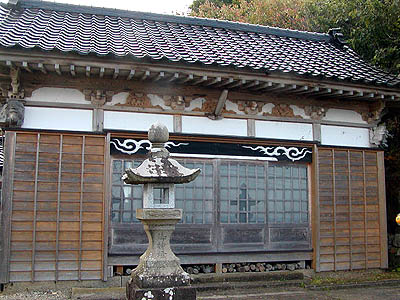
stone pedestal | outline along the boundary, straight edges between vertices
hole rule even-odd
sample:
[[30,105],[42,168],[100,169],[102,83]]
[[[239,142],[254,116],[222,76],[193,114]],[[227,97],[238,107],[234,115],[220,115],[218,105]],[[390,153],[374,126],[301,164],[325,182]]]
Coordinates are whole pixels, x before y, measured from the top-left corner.
[[137,209],[137,217],[144,225],[144,229],[149,241],[149,245],[146,251],[140,258],[139,264],[136,269],[132,272],[131,277],[127,284],[127,300],[145,299],[164,300],[162,299],[175,300],[183,299],[188,300],[196,299],[196,294],[194,289],[189,287],[190,281],[189,275],[184,271],[180,265],[179,259],[175,256],[170,247],[170,239],[176,224],[182,217],[182,210],[178,209]]

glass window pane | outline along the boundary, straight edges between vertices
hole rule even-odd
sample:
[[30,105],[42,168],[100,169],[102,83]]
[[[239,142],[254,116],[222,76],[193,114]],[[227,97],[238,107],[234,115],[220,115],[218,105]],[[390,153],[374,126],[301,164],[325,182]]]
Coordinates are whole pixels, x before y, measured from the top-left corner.
[[194,223],[193,222],[193,214],[191,213],[186,213],[185,216],[185,223],[190,224]]
[[177,200],[175,201],[176,207],[176,208],[181,209],[183,209],[183,200]]
[[120,216],[119,212],[112,212],[112,221],[115,222],[119,222],[120,220],[119,216]]
[[123,212],[122,222],[131,222],[131,212]]
[[124,186],[123,189],[124,193],[124,197],[127,198],[131,198],[132,196],[132,187],[130,186]]
[[175,195],[176,199],[184,199],[184,189],[182,185],[178,185],[180,186],[176,186],[175,189]]
[[247,201],[243,200],[245,201],[239,201],[239,210],[242,211],[246,211],[247,209]]
[[300,223],[300,213],[294,213],[293,216],[293,222],[296,223]]
[[264,205],[264,201],[257,201],[257,211],[260,212],[264,212],[265,210]]
[[113,165],[113,172],[120,173],[122,172],[122,161],[120,160],[114,160]]
[[257,222],[256,218],[256,214],[254,213],[249,213],[248,220],[249,223],[255,223]]
[[278,223],[283,223],[283,213],[276,213],[275,216],[275,221]]
[[249,211],[255,212],[256,210],[256,201],[249,201],[248,204],[249,207],[248,208]]
[[143,189],[142,185],[138,186],[133,186],[133,197],[136,199],[141,199],[142,201],[143,197]]
[[221,186],[226,187],[228,186],[228,177],[222,177],[221,176],[220,181]]
[[213,212],[213,201],[204,201],[204,210],[207,212]]
[[121,188],[122,187],[116,186],[112,186],[112,197],[119,198],[121,198],[121,192],[120,194]]
[[220,215],[221,223],[228,223],[228,213],[221,213]]
[[228,197],[228,190],[223,188],[221,188],[220,192],[220,196],[222,200],[226,200],[230,199]]
[[239,222],[242,223],[247,223],[247,214],[245,213],[240,213],[239,216]]
[[291,168],[287,166],[285,167],[284,168],[284,177],[289,178],[291,177]]
[[205,217],[204,223],[207,224],[212,224],[212,213],[207,213],[206,212]]
[[258,189],[257,192],[257,198],[255,199],[260,200],[264,200],[265,198],[265,190],[262,190]]
[[275,198],[273,199],[279,200],[283,200],[283,191],[281,190],[276,190],[275,193]]
[[275,205],[276,211],[281,212],[283,211],[283,202],[279,201],[275,202]]
[[265,176],[265,170],[264,166],[262,166],[258,165],[257,168],[257,177],[261,178]]
[[239,202],[235,200],[231,200],[230,203],[230,211],[237,211],[237,202]]
[[237,214],[235,213],[230,213],[230,223],[237,223]]
[[221,211],[228,211],[228,201],[222,201],[220,202],[221,204],[220,203],[221,208]]
[[296,212],[300,211],[300,202],[296,201],[298,202],[293,202],[293,211],[297,211]]
[[125,170],[129,168],[132,168],[133,166],[133,161],[125,161],[124,171]]
[[213,166],[211,164],[207,164],[206,163],[204,172],[206,176],[214,175],[213,174]]
[[120,204],[121,200],[118,198],[119,199],[114,199],[113,197],[112,202],[112,210],[119,210],[120,208]]
[[265,223],[265,214],[261,213],[257,213],[257,223]]
[[285,192],[285,200],[291,200],[292,199],[292,195],[291,190],[285,190],[284,194]]
[[220,169],[220,175],[228,175],[228,166],[225,164],[221,164]]
[[292,211],[291,210],[292,206],[291,208],[291,202],[286,202],[288,201],[284,202],[284,207],[286,212]]
[[112,181],[113,185],[114,183],[118,183],[117,184],[121,182],[121,177],[119,173],[113,173],[112,176]]
[[206,188],[205,190],[205,194],[204,198],[207,199],[214,199],[213,190],[212,188]]
[[123,210],[131,210],[131,208],[132,202],[130,200],[126,199],[123,201]]
[[202,224],[203,222],[203,218],[202,213],[195,213],[194,216],[195,222],[193,223],[198,224]]
[[290,213],[285,213],[285,218],[284,222],[287,223],[291,223],[292,219],[291,221],[292,214]]

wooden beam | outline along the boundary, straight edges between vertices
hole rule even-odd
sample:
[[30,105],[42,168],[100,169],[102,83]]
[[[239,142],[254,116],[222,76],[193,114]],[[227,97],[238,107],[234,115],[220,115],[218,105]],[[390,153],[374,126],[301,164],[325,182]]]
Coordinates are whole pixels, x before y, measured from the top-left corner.
[[220,116],[221,113],[226,101],[228,93],[228,91],[229,90],[225,89],[222,91],[215,109],[214,114],[216,117]]
[[194,75],[192,74],[190,74],[186,76],[187,77],[182,79],[181,78],[180,83],[185,83],[190,81],[194,79]]
[[267,83],[263,83],[253,88],[250,89],[253,91],[257,91],[265,89],[270,87],[274,85],[273,84],[272,82],[265,82]]
[[234,82],[231,84],[225,87],[228,88],[233,88],[244,85],[244,83],[245,85],[247,81],[244,79],[240,80],[239,80],[235,82]]
[[214,87],[218,88],[216,87],[223,87],[232,83],[234,80],[233,78],[228,78],[228,79],[214,86]]
[[158,81],[164,78],[165,76],[165,72],[162,71],[158,73],[153,79],[154,82]]
[[255,80],[253,81],[248,83],[241,86],[240,89],[247,89],[251,88],[255,86],[258,86],[260,84],[259,80]]
[[290,91],[291,94],[300,94],[304,92],[306,92],[310,89],[309,88],[308,86],[297,86],[297,88],[293,90]]
[[70,72],[72,76],[76,76],[75,66],[74,65],[70,65]]
[[286,85],[282,83],[279,83],[279,84],[271,86],[272,87],[266,88],[267,93],[268,92],[275,91],[278,91],[284,88]]
[[191,84],[194,85],[198,85],[208,80],[208,77],[206,76],[202,76],[202,77],[198,79],[193,81]]
[[59,64],[56,64],[54,65],[56,73],[61,76],[62,75],[61,71],[60,66]]
[[220,83],[222,79],[220,78],[222,77],[217,77],[215,78],[211,81],[203,85],[206,86],[211,86],[215,84]]
[[308,96],[314,97],[316,96],[327,95],[331,94],[332,90],[333,89],[327,88],[321,89],[320,87],[319,91],[313,92],[308,94]]
[[91,74],[91,67],[90,66],[86,66],[86,76],[89,78]]
[[299,92],[296,93],[299,95],[305,95],[317,92],[321,91],[320,90],[320,88],[318,87],[312,87],[314,88],[309,88],[303,91]]
[[131,69],[129,75],[128,75],[126,80],[130,80],[134,77],[135,73],[135,70]]
[[180,76],[178,72],[175,72],[168,80],[169,82],[173,82],[179,79],[179,75]]
[[117,79],[119,75],[120,70],[118,68],[114,68],[114,70],[113,79]]
[[22,67],[27,71],[30,73],[32,73],[32,71],[29,66],[27,62],[25,61],[22,62]]
[[99,77],[102,78],[104,77],[105,69],[106,68],[102,67],[100,68]]
[[43,64],[44,63],[38,63],[38,67],[40,71],[44,74],[47,74],[47,71]]
[[143,75],[143,76],[139,79],[143,81],[147,79],[150,75],[150,71],[146,70],[148,71],[145,71]]
[[13,68],[13,64],[14,65],[12,61],[8,60],[6,62],[6,66],[11,68],[12,66]]

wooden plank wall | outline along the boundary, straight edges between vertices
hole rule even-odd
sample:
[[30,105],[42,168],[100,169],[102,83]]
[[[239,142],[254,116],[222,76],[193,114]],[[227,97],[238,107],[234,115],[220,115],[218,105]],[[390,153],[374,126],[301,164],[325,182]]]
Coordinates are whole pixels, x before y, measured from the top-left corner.
[[11,201],[12,205],[10,255],[9,263],[10,271],[9,278],[11,282],[19,281],[70,280],[103,279],[104,207],[104,186],[105,136],[41,133],[30,133],[16,132],[14,177]]
[[379,268],[387,268],[386,233],[386,211],[384,186],[383,153],[379,151],[336,149],[318,148],[319,188],[319,216],[320,220],[319,239],[317,246],[319,250],[319,265],[316,267],[317,271],[328,271]]

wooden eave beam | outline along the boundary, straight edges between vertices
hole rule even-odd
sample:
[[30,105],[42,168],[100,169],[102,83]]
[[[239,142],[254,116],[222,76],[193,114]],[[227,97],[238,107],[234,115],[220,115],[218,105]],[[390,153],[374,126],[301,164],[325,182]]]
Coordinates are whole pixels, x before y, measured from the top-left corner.
[[70,65],[70,72],[73,77],[77,76],[76,75],[75,66],[74,65]]
[[118,69],[120,68],[114,68],[113,79],[117,79],[119,75],[120,70]]
[[38,68],[43,74],[47,74],[47,71],[43,64],[44,63],[38,63]]
[[[384,87],[369,87],[364,84],[354,83],[344,85],[333,81],[327,80],[297,78],[289,74],[271,74],[267,76],[263,73],[256,73],[243,70],[236,70],[222,71],[216,67],[209,67],[205,75],[204,68],[193,66],[189,66],[173,65],[164,63],[156,64],[138,62],[134,64],[136,70],[148,70],[153,73],[157,73],[164,70],[167,73],[192,74],[195,76],[202,76],[206,75],[210,78],[215,78],[219,77],[224,78],[235,77],[239,77],[248,81],[258,80],[262,82],[270,81],[274,83],[295,84],[299,86],[308,86],[312,88],[316,86],[338,90],[342,89],[347,90],[355,90],[367,93],[381,93],[387,96],[395,96],[394,98],[400,97],[400,93],[398,88]],[[33,50],[28,53],[25,49],[0,49],[0,61],[7,62],[15,64],[25,61],[35,67],[40,61],[45,65],[54,65],[56,63],[63,66],[69,66],[73,60],[75,66],[79,68],[85,68],[89,65],[96,68],[103,68],[113,70],[116,66],[121,70],[129,71],[132,67],[132,62],[122,58],[101,58],[93,57],[89,61],[87,57],[69,53],[43,53]],[[49,72],[53,68],[48,68]]]
[[126,79],[127,80],[129,81],[130,80],[133,78],[135,74],[135,70],[133,69],[131,69]]
[[204,75],[205,76],[203,76],[200,78],[195,80],[190,84],[194,85],[198,85],[203,83],[208,80],[208,77]]
[[219,83],[223,80],[222,79],[221,77],[217,77],[215,78],[209,82],[204,84],[204,86],[211,86]]
[[213,86],[217,88],[226,86],[232,83],[235,80],[232,78],[227,78],[229,79],[225,80],[218,84],[217,84]]
[[30,73],[32,73],[32,71],[29,66],[28,63],[29,62],[23,61],[22,63],[22,67],[27,71]]

